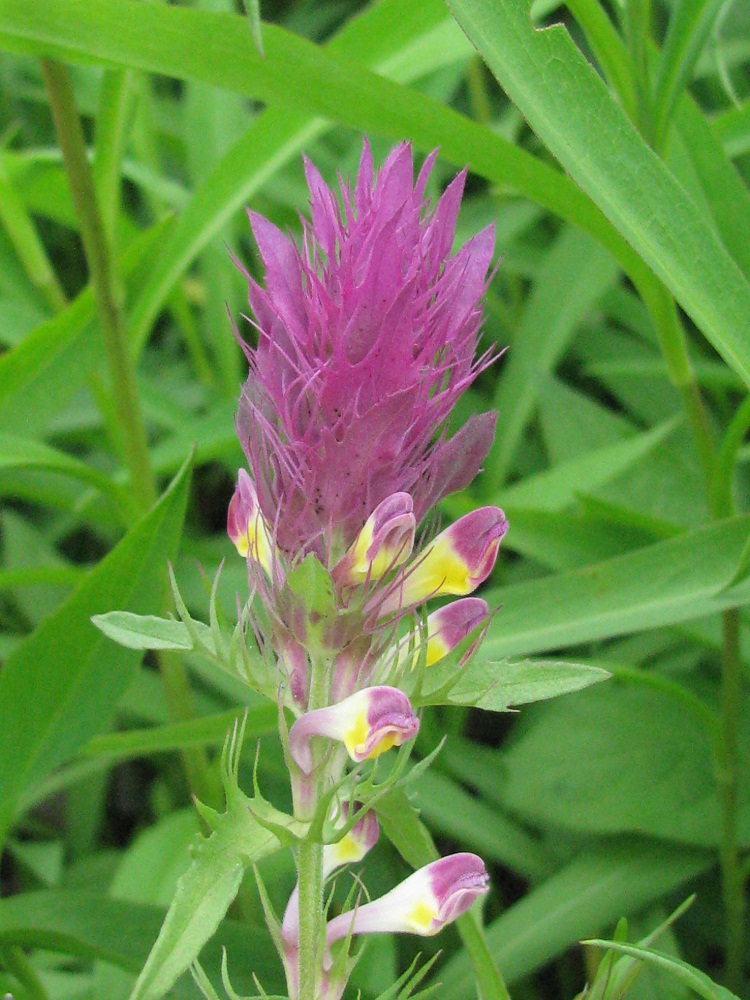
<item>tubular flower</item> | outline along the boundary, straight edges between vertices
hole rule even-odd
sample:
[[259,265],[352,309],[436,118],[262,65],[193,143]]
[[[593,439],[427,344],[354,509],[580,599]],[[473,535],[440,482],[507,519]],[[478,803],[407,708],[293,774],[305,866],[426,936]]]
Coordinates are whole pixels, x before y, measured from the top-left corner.
[[239,469],[238,482],[233,496],[229,504],[227,520],[227,533],[242,557],[251,559],[260,564],[267,573],[271,575],[274,545],[265,519],[259,508],[256,490],[251,478],[244,469]]
[[304,165],[311,194],[312,223],[304,221],[303,250],[266,219],[251,212],[251,224],[265,269],[265,289],[248,277],[249,300],[258,331],[258,348],[245,347],[251,370],[239,404],[238,431],[258,493],[259,505],[281,551],[295,556],[312,551],[321,559],[338,558],[356,541],[371,513],[388,498],[405,491],[412,495],[415,523],[446,494],[466,487],[477,473],[494,437],[494,413],[473,417],[451,440],[439,432],[454,404],[491,357],[474,358],[482,316],[481,304],[494,247],[493,227],[486,228],[451,256],[456,221],[466,174],[457,176],[431,211],[424,194],[436,154],[429,156],[414,185],[411,147],[398,145],[376,175],[366,141],[355,185],[341,184],[342,207],[310,161]]
[[413,933],[422,936],[432,936],[467,911],[475,900],[488,892],[489,877],[484,864],[478,856],[467,852],[445,857],[418,870],[388,893],[379,899],[336,917],[327,924],[326,939],[328,947],[336,941],[349,936],[371,933]]
[[395,746],[399,746],[416,736],[420,721],[414,716],[408,697],[396,688],[381,686],[362,689],[337,704],[306,713],[296,720],[289,733],[289,748],[293,758],[303,773],[309,775],[314,767],[310,741],[312,737],[323,736],[343,743],[350,758],[356,762],[376,757]]
[[416,605],[431,597],[469,594],[489,576],[494,565],[500,544],[508,526],[503,511],[496,507],[484,507],[473,511],[461,518],[436,537],[410,566],[403,567],[401,578],[394,582],[388,595],[379,606],[378,613],[382,616]]
[[367,520],[354,543],[333,570],[333,578],[340,586],[355,585],[370,580],[376,580],[408,559],[412,552],[416,527],[412,497],[406,492],[397,492],[388,497],[379,504]]
[[[426,651],[426,667],[431,666],[446,656],[489,616],[488,604],[480,598],[468,597],[448,604],[428,616],[426,623],[427,646]],[[420,653],[419,647],[414,654],[413,666],[417,664]]]

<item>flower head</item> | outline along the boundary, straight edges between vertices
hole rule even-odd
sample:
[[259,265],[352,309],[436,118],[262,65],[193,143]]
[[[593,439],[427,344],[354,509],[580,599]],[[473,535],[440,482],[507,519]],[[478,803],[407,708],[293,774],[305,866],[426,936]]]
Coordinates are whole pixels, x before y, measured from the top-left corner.
[[384,896],[353,911],[339,915],[328,923],[326,935],[328,947],[336,941],[349,936],[370,933],[411,933],[431,937],[467,911],[477,898],[487,893],[489,886],[489,877],[484,864],[478,856],[468,853],[459,853],[442,858],[418,870]]
[[488,358],[474,360],[482,314],[480,305],[495,244],[492,226],[477,234],[453,258],[450,254],[466,172],[454,179],[431,212],[424,194],[436,153],[429,156],[414,185],[411,147],[407,143],[396,147],[376,176],[366,141],[355,186],[341,182],[342,207],[310,161],[305,166],[311,197],[312,223],[304,222],[303,250],[267,220],[251,212],[251,223],[265,268],[265,289],[248,276],[250,303],[258,329],[258,349],[246,348],[251,370],[240,401],[238,429],[266,520],[275,525],[277,543],[284,552],[341,553],[354,542],[371,513],[388,497],[403,491],[411,494],[416,522],[445,494],[465,487],[474,478],[490,446],[494,430],[494,413],[473,417],[450,441],[439,433],[448,413]]

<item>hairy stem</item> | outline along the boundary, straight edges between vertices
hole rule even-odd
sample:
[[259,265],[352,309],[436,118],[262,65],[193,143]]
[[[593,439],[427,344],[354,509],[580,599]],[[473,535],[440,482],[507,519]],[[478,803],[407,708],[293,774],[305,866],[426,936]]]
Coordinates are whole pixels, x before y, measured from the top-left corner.
[[[299,917],[299,1000],[317,1000],[319,976],[322,959],[320,951],[323,929],[323,845],[311,837],[300,842],[298,853]],[[313,659],[308,710],[313,711],[324,706],[328,699],[328,663],[323,659]],[[313,801],[308,814],[316,815],[324,777],[320,775],[313,787]],[[320,765],[321,747],[314,746],[320,740],[313,740],[313,768]]]
[[157,493],[155,479],[149,456],[145,426],[138,398],[133,367],[129,357],[119,310],[113,290],[109,249],[97,202],[92,172],[88,161],[81,122],[68,72],[62,64],[44,58],[41,67],[80,229],[97,308],[123,443],[124,458],[130,475],[132,487],[141,507],[148,508],[155,502]]
[[737,809],[739,757],[738,739],[742,690],[742,669],[739,647],[739,610],[731,609],[722,614],[723,655],[721,695],[721,712],[722,728],[717,776],[721,815],[721,836],[720,855],[726,928],[725,981],[730,991],[739,995],[743,980],[743,958],[746,904],[737,838]]

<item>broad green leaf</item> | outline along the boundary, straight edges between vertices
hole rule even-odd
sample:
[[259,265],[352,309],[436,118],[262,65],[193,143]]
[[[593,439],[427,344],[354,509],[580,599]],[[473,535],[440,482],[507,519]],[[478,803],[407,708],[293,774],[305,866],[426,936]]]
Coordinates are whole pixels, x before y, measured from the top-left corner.
[[656,950],[623,943],[598,939],[589,939],[582,943],[615,951],[657,966],[665,970],[706,1000],[740,1000],[738,996],[712,980],[706,974],[683,960]]
[[555,378],[549,378],[545,383],[540,394],[539,413],[542,436],[553,466],[561,462],[605,446],[614,444],[634,434],[637,430],[628,420],[588,395]]
[[[570,943],[591,932],[591,927],[610,928],[622,915],[637,912],[712,865],[713,853],[645,840],[622,838],[612,841],[604,841],[581,850],[575,858],[529,893],[485,929],[490,949],[506,981],[512,983],[531,974],[569,947]],[[458,955],[439,970],[439,982],[435,996],[449,1000],[471,1000],[475,995],[465,955]]]
[[539,879],[547,866],[547,861],[537,841],[517,822],[506,815],[495,805],[489,805],[462,788],[453,780],[433,767],[421,773],[412,786],[416,793],[413,800],[421,815],[434,833],[450,838],[482,856],[488,862],[495,861],[532,880]]
[[750,584],[744,583],[726,591],[750,532],[750,516],[746,515],[703,527],[593,566],[484,592],[491,607],[502,607],[494,618],[482,647],[482,656],[492,660],[556,650],[575,644],[704,617],[714,611],[750,601]]
[[[584,664],[553,660],[488,661],[481,650],[472,659],[462,673],[456,685],[450,689],[447,697],[451,704],[471,706],[491,711],[503,711],[510,707],[553,698],[580,690],[608,679],[609,675],[605,670]],[[429,699],[429,688],[424,695]]]
[[111,645],[91,624],[91,616],[108,610],[114,605],[142,612],[159,606],[165,582],[165,563],[176,555],[190,480],[190,469],[187,463],[163,497],[79,586],[64,605],[11,653],[0,676],[0,697],[4,718],[0,735],[0,838],[8,830],[19,797],[63,762],[71,757],[89,738],[106,727],[117,702],[133,676],[140,655]]
[[587,234],[573,227],[565,227],[545,257],[533,290],[527,301],[521,325],[514,337],[514,344],[500,377],[494,400],[502,433],[498,433],[487,461],[486,479],[499,486],[505,479],[527,423],[531,419],[548,375],[552,372],[578,327],[617,277],[618,267],[611,255]]
[[[166,619],[151,615],[140,615],[124,611],[110,611],[105,614],[92,616],[92,622],[102,633],[115,642],[130,649],[146,650],[150,649],[193,650],[195,643],[184,621]],[[197,621],[192,623],[199,636],[209,649],[215,652],[213,637],[209,626]]]
[[687,97],[680,102],[676,117],[676,125],[679,136],[683,142],[702,192],[722,241],[746,276],[750,276],[750,247],[746,238],[750,223],[750,193],[746,184],[724,152],[710,125],[696,104]]
[[[720,818],[711,741],[701,722],[686,703],[662,690],[616,681],[604,688],[561,700],[525,716],[525,729],[503,756],[503,778],[499,785],[500,798],[509,810],[531,823],[590,833],[634,832],[697,846],[716,846],[720,839]],[[750,844],[750,805],[738,808],[738,840],[744,845]],[[749,758],[741,762],[741,783],[750,786]]]
[[539,32],[534,29],[525,6],[509,0],[451,0],[451,9],[507,93],[554,156],[655,272],[724,358],[746,381],[750,383],[750,287],[709,224],[704,221],[683,189],[639,135],[594,69],[588,64],[563,27],[555,26]]

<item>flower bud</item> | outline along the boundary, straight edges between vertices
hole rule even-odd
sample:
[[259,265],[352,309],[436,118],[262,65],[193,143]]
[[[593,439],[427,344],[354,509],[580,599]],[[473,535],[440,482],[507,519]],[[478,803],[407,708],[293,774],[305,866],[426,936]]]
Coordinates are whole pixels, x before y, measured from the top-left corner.
[[259,507],[257,493],[252,480],[244,469],[239,469],[238,482],[233,496],[229,504],[227,522],[227,532],[242,558],[250,558],[261,565],[266,572],[271,576],[274,545],[268,527]]
[[397,492],[389,496],[378,505],[368,519],[355,541],[333,571],[334,580],[340,586],[351,586],[369,580],[376,580],[405,561],[411,555],[416,527],[412,497],[407,492]]
[[309,775],[314,767],[310,743],[311,737],[322,736],[342,742],[352,760],[359,762],[378,756],[394,746],[399,746],[416,736],[420,721],[414,716],[408,697],[396,688],[381,686],[363,689],[334,705],[306,713],[296,720],[290,731],[289,742],[291,755],[304,774]]
[[[429,615],[426,621],[427,646],[426,653],[426,666],[431,666],[446,656],[468,636],[471,631],[483,622],[489,614],[489,608],[486,602],[480,598],[468,597],[448,604]],[[418,662],[419,649],[417,649],[414,665]]]
[[469,594],[487,578],[493,569],[500,543],[507,530],[508,524],[502,511],[496,507],[483,507],[465,515],[436,537],[411,566],[404,569],[402,578],[379,607],[380,617],[418,604],[431,597]]
[[476,898],[487,893],[489,877],[484,864],[478,856],[468,853],[459,853],[438,860],[418,870],[381,898],[336,917],[328,923],[326,931],[327,945],[349,936],[371,933],[413,933],[422,936],[432,936],[467,911]]

